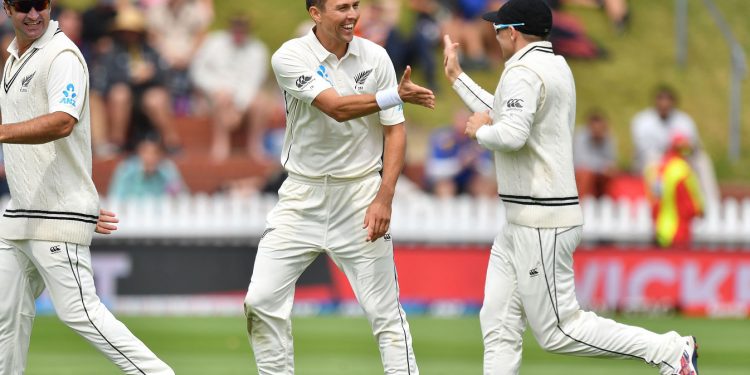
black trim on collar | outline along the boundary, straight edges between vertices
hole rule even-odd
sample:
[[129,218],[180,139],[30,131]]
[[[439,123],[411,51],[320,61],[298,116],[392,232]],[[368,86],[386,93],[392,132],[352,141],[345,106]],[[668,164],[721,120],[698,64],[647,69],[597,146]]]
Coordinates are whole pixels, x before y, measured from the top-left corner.
[[551,47],[543,46],[534,46],[523,54],[519,59],[520,60],[524,57],[529,53],[533,51],[538,51],[547,53],[554,54],[553,50]]
[[[9,93],[10,88],[15,81],[18,76],[20,72],[28,62],[39,50],[39,48],[34,48],[18,69],[15,74],[11,77],[10,81],[4,83],[4,89],[7,95],[8,91]],[[3,81],[7,75],[7,72],[4,72],[3,77]],[[10,71],[11,64],[5,65]]]

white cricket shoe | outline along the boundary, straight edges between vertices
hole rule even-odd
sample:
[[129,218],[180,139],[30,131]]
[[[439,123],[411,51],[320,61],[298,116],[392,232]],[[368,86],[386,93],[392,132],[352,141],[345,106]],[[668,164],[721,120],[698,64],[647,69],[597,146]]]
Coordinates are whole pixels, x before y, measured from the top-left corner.
[[677,375],[698,375],[698,367],[697,363],[698,355],[698,346],[695,337],[691,336],[686,336],[682,338],[685,340],[685,347],[681,356],[680,361],[680,369]]

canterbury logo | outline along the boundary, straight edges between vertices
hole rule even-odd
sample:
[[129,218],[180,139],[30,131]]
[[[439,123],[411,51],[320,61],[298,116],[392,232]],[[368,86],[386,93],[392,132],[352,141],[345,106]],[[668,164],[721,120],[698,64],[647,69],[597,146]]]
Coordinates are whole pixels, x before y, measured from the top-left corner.
[[55,245],[50,248],[50,252],[51,254],[55,254],[61,251],[61,249],[59,245]]
[[355,82],[360,85],[364,85],[369,76],[372,72],[373,68],[368,70],[364,71],[357,74],[354,78]]
[[301,89],[306,86],[306,85],[312,81],[312,76],[303,76],[305,75],[301,76],[296,80],[296,86],[300,89]]
[[510,108],[523,108],[523,107],[522,103],[525,102],[521,99],[509,99],[507,103],[507,107]]
[[537,268],[534,268],[529,271],[529,275],[530,277],[534,277],[539,275]]

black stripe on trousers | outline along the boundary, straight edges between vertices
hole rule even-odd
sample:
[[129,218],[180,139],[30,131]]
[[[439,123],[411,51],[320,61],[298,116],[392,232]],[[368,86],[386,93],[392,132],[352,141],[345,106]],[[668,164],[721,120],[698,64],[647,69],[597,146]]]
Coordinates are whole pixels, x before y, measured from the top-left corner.
[[85,313],[88,320],[92,326],[107,343],[116,351],[121,355],[137,369],[141,374],[146,375],[146,373],[141,369],[129,358],[121,351],[110,342],[96,326],[90,317],[86,307],[85,302],[83,295],[82,284],[80,280],[80,275],[78,257],[78,246],[76,243],[76,261],[75,270],[74,270],[67,243],[65,243],[66,251],[71,270],[78,286],[82,305]]
[[[541,231],[538,227],[537,229],[539,241],[540,255],[547,289],[551,304],[557,320],[556,328],[564,335],[570,339],[582,344],[604,352],[610,353],[642,360],[642,361],[655,366],[657,364],[646,360],[645,358],[630,354],[619,352],[612,350],[605,349],[573,337],[562,329],[560,319],[557,300],[556,277],[556,240],[558,235],[567,232],[568,230],[555,234],[553,245],[553,283],[555,291],[554,300],[550,289],[548,277],[544,261],[544,255],[541,235]],[[674,370],[674,367],[667,363],[662,361],[663,364],[668,366]]]
[[402,313],[401,315],[401,310],[398,281],[398,277],[396,268],[395,263],[395,253],[393,257],[394,271],[394,276],[396,285],[397,299],[396,298],[397,305],[397,309],[399,316],[403,333],[404,333],[405,346],[407,366],[407,374],[411,375],[410,366],[409,353],[409,349],[408,336],[404,324],[404,319]]

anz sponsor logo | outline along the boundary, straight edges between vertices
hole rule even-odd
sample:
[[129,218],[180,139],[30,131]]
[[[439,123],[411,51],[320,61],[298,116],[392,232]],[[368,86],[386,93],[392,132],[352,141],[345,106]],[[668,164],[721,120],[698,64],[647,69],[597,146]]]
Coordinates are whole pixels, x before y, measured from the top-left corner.
[[325,66],[321,64],[317,70],[317,74],[328,82],[331,86],[335,86],[329,75]]
[[62,92],[64,97],[61,99],[59,103],[63,104],[67,104],[74,107],[76,106],[77,99],[78,95],[75,91],[75,86],[71,83],[69,83],[66,87],[66,89]]

